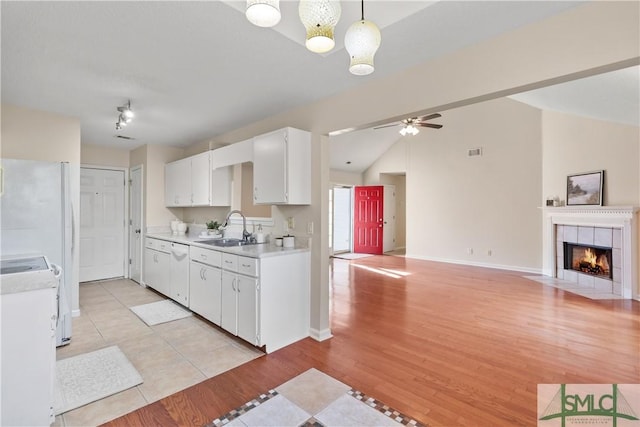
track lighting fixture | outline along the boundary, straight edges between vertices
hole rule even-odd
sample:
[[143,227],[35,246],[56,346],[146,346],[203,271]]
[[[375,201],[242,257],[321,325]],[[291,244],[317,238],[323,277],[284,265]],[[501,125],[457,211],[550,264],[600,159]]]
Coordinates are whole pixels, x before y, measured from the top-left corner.
[[119,113],[118,119],[116,123],[116,130],[120,130],[130,122],[134,116],[134,114],[131,108],[130,100],[124,105],[116,108]]

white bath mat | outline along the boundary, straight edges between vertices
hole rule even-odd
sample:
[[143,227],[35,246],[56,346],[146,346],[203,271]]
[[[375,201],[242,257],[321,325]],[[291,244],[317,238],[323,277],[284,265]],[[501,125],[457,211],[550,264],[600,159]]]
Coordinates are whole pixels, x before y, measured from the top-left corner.
[[142,383],[143,379],[135,368],[117,346],[112,346],[103,349],[56,361],[56,378],[54,390],[54,407],[56,416],[63,413],[130,388]]
[[132,307],[130,308],[135,314],[149,326],[155,325],[167,322],[184,318],[192,315],[192,313],[170,300],[164,300],[156,302]]

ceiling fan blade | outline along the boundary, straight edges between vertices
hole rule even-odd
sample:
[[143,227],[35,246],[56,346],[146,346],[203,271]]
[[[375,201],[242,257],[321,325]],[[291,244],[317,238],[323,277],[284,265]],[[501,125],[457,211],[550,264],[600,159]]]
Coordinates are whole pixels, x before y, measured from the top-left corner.
[[432,114],[420,117],[417,118],[418,121],[425,121],[441,117],[441,114],[437,113],[433,113],[435,114]]
[[428,127],[430,128],[439,129],[443,127],[444,126],[439,124],[423,123],[415,123],[414,126]]
[[401,124],[402,123],[393,123],[391,124],[390,124],[379,126],[373,128],[374,130],[378,129],[385,128],[393,126],[397,126]]

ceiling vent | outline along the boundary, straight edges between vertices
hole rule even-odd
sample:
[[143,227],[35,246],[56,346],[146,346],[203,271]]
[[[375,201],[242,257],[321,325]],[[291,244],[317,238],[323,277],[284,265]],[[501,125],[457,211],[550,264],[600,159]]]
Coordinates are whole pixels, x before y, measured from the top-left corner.
[[135,140],[136,138],[123,135],[114,135],[114,138],[117,138],[127,140]]
[[467,157],[471,157],[482,156],[482,148],[469,148],[467,152]]

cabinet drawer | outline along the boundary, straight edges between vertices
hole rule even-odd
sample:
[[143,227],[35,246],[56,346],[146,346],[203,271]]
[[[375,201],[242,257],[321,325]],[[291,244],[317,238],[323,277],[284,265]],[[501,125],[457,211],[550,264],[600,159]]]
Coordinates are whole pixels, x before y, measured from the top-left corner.
[[145,247],[167,253],[170,253],[171,246],[171,242],[153,238],[145,238]]
[[239,256],[226,253],[222,253],[222,266],[225,270],[234,271],[238,271],[238,257]]
[[239,273],[256,277],[258,276],[257,265],[258,267],[257,259],[248,257],[238,256],[237,263],[237,270]]
[[222,253],[217,251],[202,248],[194,246],[192,246],[190,252],[191,256],[191,260],[195,261],[212,266],[217,267],[221,266]]

